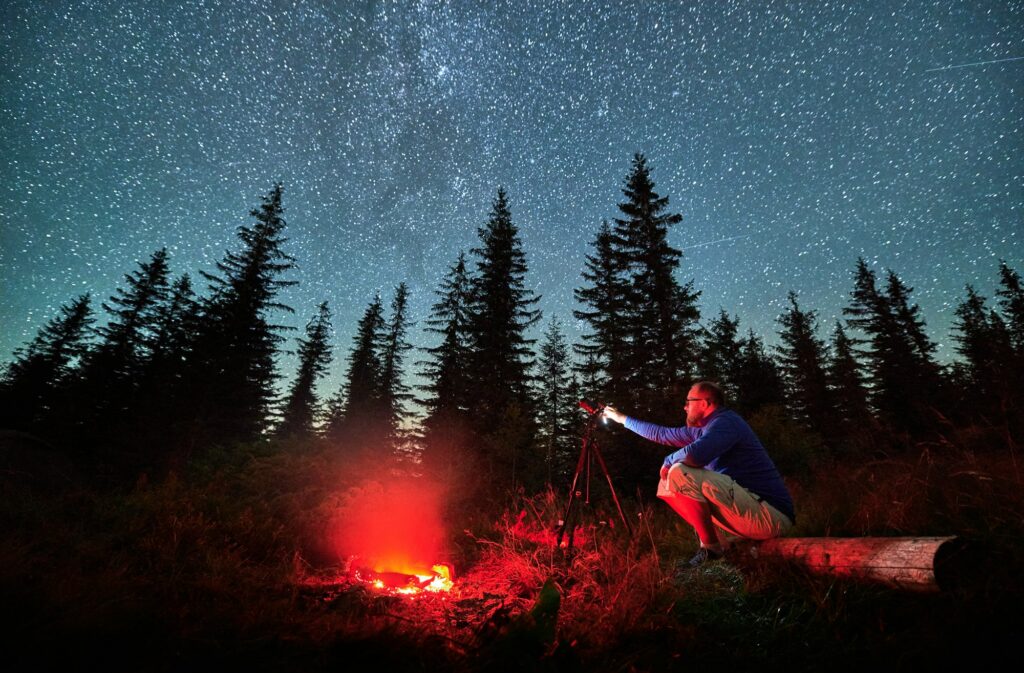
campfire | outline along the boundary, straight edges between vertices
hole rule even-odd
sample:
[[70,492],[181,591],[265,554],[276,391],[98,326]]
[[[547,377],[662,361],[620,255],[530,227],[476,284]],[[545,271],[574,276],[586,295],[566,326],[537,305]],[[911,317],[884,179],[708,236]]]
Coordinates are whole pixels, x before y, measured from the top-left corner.
[[412,596],[426,593],[444,595],[453,589],[453,574],[451,564],[442,560],[447,558],[442,510],[442,488],[423,479],[411,483],[368,481],[348,490],[332,526],[332,537],[344,566],[346,580],[382,594]]
[[416,595],[424,592],[439,593],[445,593],[450,592],[453,586],[452,575],[450,567],[444,564],[435,564],[429,570],[417,569],[412,572],[402,572],[387,570],[377,570],[361,567],[356,568],[350,575],[354,580],[368,585],[381,592],[396,595]]

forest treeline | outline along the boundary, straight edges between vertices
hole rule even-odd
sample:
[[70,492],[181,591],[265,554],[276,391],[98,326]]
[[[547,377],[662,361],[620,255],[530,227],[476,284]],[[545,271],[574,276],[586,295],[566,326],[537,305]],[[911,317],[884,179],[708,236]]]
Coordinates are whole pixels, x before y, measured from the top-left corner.
[[[702,323],[694,281],[679,281],[682,252],[668,244],[668,230],[682,219],[657,192],[646,157],[636,154],[615,217],[597,227],[581,276],[573,317],[587,326],[581,343],[569,344],[557,317],[542,325],[537,296],[527,283],[528,265],[507,193],[499,189],[473,249],[457,253],[435,292],[435,300],[423,326],[413,325],[408,313],[409,290],[403,282],[387,297],[371,297],[347,352],[342,389],[321,400],[316,385],[336,364],[330,306],[325,300],[293,341],[300,365],[293,379],[284,383],[276,361],[289,344],[288,328],[276,321],[293,310],[279,300],[296,260],[287,253],[282,184],[276,184],[237,232],[237,245],[211,271],[200,271],[201,294],[190,274],[172,276],[167,249],[158,250],[124,277],[124,285],[99,305],[107,320],[99,327],[91,295],[71,298],[29,343],[16,350],[0,381],[0,428],[26,431],[70,454],[85,471],[101,479],[130,483],[140,473],[177,471],[215,447],[302,446],[321,441],[361,456],[398,457],[414,471],[470,470],[482,485],[530,490],[566,479],[574,466],[584,416],[577,404],[581,398],[611,401],[627,412],[674,425],[682,421],[681,398],[693,380],[715,380],[762,434],[784,472],[804,468],[816,459],[905,450],[916,442],[934,442],[957,428],[978,427],[995,439],[993,449],[1020,441],[1024,414],[1024,293],[1019,273],[1001,261],[997,296],[990,300],[968,285],[955,311],[956,363],[940,364],[911,288],[892,270],[880,276],[862,259],[855,260],[844,320],[825,326],[792,290],[777,327],[778,346],[772,347],[724,308]],[[601,442],[612,473],[627,492],[649,481],[663,457],[629,434],[610,427]],[[409,333],[424,328],[431,346],[414,350]]]

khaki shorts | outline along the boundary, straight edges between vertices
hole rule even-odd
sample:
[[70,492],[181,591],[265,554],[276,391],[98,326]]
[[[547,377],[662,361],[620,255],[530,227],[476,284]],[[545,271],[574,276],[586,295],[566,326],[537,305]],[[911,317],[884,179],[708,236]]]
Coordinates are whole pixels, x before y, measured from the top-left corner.
[[659,481],[657,496],[671,505],[676,498],[687,498],[709,503],[714,524],[729,534],[748,539],[761,540],[777,537],[785,533],[793,524],[787,516],[740,485],[729,476],[706,469],[691,467],[678,462],[670,468],[667,479]]

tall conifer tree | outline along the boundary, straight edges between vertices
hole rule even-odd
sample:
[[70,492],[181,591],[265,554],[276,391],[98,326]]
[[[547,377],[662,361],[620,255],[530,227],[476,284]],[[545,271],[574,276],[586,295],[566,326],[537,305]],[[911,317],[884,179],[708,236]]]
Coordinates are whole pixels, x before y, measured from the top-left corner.
[[381,298],[378,293],[365,311],[358,324],[349,357],[349,363],[344,384],[344,392],[338,396],[345,401],[328,428],[328,435],[333,438],[357,444],[371,438],[377,440],[385,427],[382,402],[382,373],[381,348],[385,326]]
[[656,191],[646,159],[642,154],[636,154],[623,191],[626,201],[617,205],[623,217],[615,219],[615,237],[630,277],[629,310],[626,317],[630,328],[630,357],[627,366],[631,386],[655,409],[672,404],[675,390],[685,385],[694,374],[693,365],[698,354],[698,292],[693,292],[692,283],[680,286],[675,277],[683,253],[667,243],[668,228],[682,220],[681,215],[668,212],[668,197],[662,197]]
[[424,422],[425,461],[436,466],[444,463],[448,451],[461,442],[469,426],[469,411],[473,405],[469,377],[471,361],[472,336],[470,331],[471,287],[464,253],[460,253],[456,262],[449,270],[440,287],[435,293],[438,297],[426,322],[426,331],[441,338],[440,344],[425,349],[428,358],[420,362],[425,383],[420,390],[426,394],[421,403],[427,410]]
[[801,309],[795,291],[788,294],[789,307],[779,318],[781,344],[778,348],[780,366],[787,388],[789,403],[787,407],[796,419],[826,438],[832,427],[834,416],[826,373],[827,356],[824,342],[817,337],[816,312]]
[[[964,407],[977,410],[987,422],[1004,422],[1009,410],[1016,411],[1018,399],[1015,390],[1021,385],[1015,381],[1014,352],[1010,332],[1000,315],[986,306],[986,298],[979,294],[971,285],[966,285],[967,295],[956,308],[953,339],[957,342],[956,349],[963,359],[961,369],[966,379],[960,381],[962,398],[968,402]],[[986,400],[986,404],[975,404],[974,400]],[[977,421],[975,417],[966,420]]]
[[476,433],[489,440],[481,443],[483,465],[492,479],[506,484],[505,475],[510,473],[514,484],[517,459],[532,445],[534,431],[529,372],[533,362],[532,344],[536,341],[527,337],[527,330],[540,320],[541,314],[535,307],[540,298],[526,286],[527,263],[517,229],[513,222],[505,190],[499,189],[486,225],[478,230],[480,245],[471,251],[477,259],[472,291],[471,329],[473,344],[470,372],[470,383],[474,398],[473,422]]
[[90,295],[86,293],[60,307],[58,315],[44,325],[31,342],[15,351],[13,360],[6,368],[0,383],[0,418],[2,427],[29,430],[39,428],[49,437],[49,432],[39,425],[42,420],[52,418],[55,401],[74,373],[87,348],[94,318],[90,304]]
[[738,367],[734,380],[736,391],[735,407],[743,414],[751,414],[769,405],[781,405],[785,396],[785,389],[778,365],[767,351],[762,340],[750,329],[747,336],[741,343]]
[[711,323],[705,335],[703,356],[699,362],[700,378],[718,382],[729,398],[734,399],[737,393],[735,380],[740,361],[741,343],[738,337],[739,319],[730,317],[725,310],[721,309],[719,314]]
[[587,284],[574,290],[575,299],[586,308],[573,311],[574,317],[589,324],[590,332],[583,335],[583,342],[574,347],[582,357],[583,363],[580,370],[585,382],[584,394],[597,399],[628,399],[629,324],[625,317],[629,308],[628,297],[630,289],[626,275],[626,264],[609,224],[605,220],[592,244],[594,251],[586,256],[585,268],[582,275]]
[[252,441],[262,436],[270,421],[270,409],[275,397],[274,386],[279,377],[275,361],[286,327],[269,322],[274,311],[294,312],[277,299],[281,291],[298,282],[282,279],[283,275],[294,268],[294,259],[284,251],[286,222],[283,216],[282,185],[278,182],[251,213],[256,224],[237,228],[241,251],[229,251],[216,266],[218,274],[201,272],[209,282],[210,294],[204,302],[202,323],[193,358],[192,381],[198,391],[194,398],[202,439],[212,442]]
[[858,433],[862,433],[870,421],[871,417],[868,401],[868,390],[866,386],[861,364],[858,360],[853,342],[847,335],[841,324],[837,322],[831,341],[832,356],[827,367],[829,385],[832,392],[839,433],[848,438]]
[[918,306],[910,304],[909,296],[911,291],[892,271],[888,272],[887,289],[883,292],[878,288],[876,276],[863,259],[858,259],[850,305],[843,310],[850,326],[863,332],[865,337],[859,340],[863,344],[868,366],[872,405],[892,428],[915,435],[931,434],[934,423],[934,408],[941,398],[943,385],[939,369],[931,357],[934,346],[924,333],[924,321],[920,318]]
[[140,263],[136,272],[124,275],[126,287],[117,289],[115,294],[102,305],[110,316],[108,323],[96,330],[102,341],[84,358],[80,382],[73,394],[78,400],[73,406],[79,410],[78,419],[82,428],[80,436],[95,442],[113,431],[112,425],[125,422],[130,411],[135,411],[145,374],[145,367],[151,356],[156,338],[160,330],[160,311],[168,296],[168,256],[165,248],[153,253],[149,261]]
[[544,453],[544,463],[547,469],[546,478],[548,483],[565,476],[570,464],[579,429],[578,398],[578,388],[572,373],[568,347],[560,322],[552,316],[541,345],[539,363],[538,402],[539,443]]
[[405,283],[401,283],[396,289],[391,306],[391,316],[385,328],[381,349],[381,404],[386,426],[387,440],[395,450],[402,442],[404,435],[402,424],[409,414],[405,405],[412,397],[409,386],[403,381],[405,355],[412,347],[407,338],[408,331],[412,324],[408,316],[408,289]]
[[313,436],[315,423],[319,414],[319,402],[316,392],[316,382],[326,374],[331,361],[332,349],[330,344],[331,330],[331,315],[327,301],[320,303],[317,314],[306,324],[305,337],[298,340],[299,367],[296,378],[290,388],[284,407],[282,421],[276,432],[279,436],[300,439],[307,439]]
[[180,468],[187,457],[185,435],[190,413],[192,392],[186,385],[189,380],[189,367],[200,323],[200,304],[195,298],[190,275],[185,273],[173,282],[167,297],[157,309],[156,327],[147,359],[144,364],[134,425],[128,432],[147,453],[142,459],[157,469]]
[[1004,321],[1010,334],[1012,344],[1019,358],[1024,359],[1024,286],[1021,281],[1021,275],[1015,270],[1010,268],[1005,261],[1000,261],[1000,285],[996,292],[999,298],[999,303],[1004,317]]

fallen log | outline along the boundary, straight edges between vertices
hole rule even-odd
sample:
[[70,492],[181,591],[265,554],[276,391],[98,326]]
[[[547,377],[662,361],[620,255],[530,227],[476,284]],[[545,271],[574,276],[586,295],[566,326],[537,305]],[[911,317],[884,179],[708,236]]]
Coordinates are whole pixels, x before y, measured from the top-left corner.
[[957,568],[963,556],[963,545],[956,536],[943,537],[777,538],[753,544],[749,552],[756,558],[784,560],[805,568],[814,573],[865,581],[877,582],[900,589],[916,591],[937,591],[957,584]]

